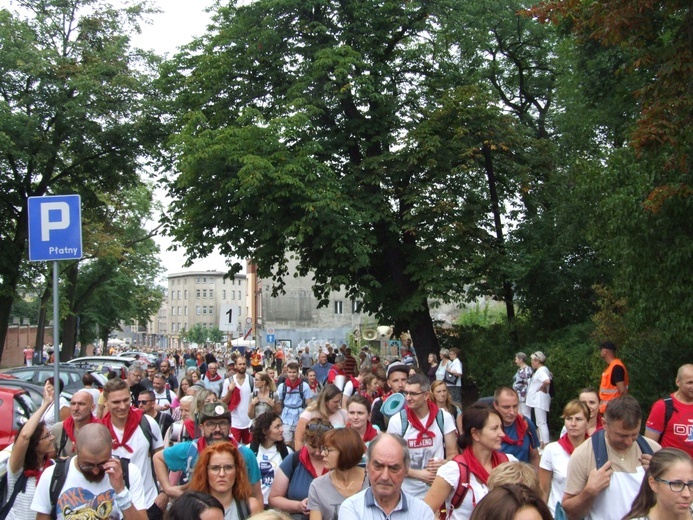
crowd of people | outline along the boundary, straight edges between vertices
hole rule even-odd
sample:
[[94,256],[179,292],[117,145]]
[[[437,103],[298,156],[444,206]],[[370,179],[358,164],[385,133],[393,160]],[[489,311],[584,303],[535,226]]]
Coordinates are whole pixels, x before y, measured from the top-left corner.
[[46,382],[42,407],[19,429],[8,465],[8,486],[13,504],[5,516],[10,520],[161,519],[243,520],[247,518],[309,520],[432,519],[691,519],[693,493],[693,365],[683,365],[675,376],[676,392],[652,405],[643,436],[639,435],[644,415],[638,402],[629,394],[628,375],[611,342],[599,345],[606,367],[597,390],[586,388],[563,407],[564,429],[552,443],[546,418],[552,402],[552,376],[544,353],[515,355],[518,370],[512,382],[496,389],[491,403],[461,404],[463,368],[456,348],[429,356],[426,368],[408,361],[411,356],[385,363],[365,351],[354,357],[346,346],[273,359],[273,367],[237,354],[218,362],[213,351],[159,357],[156,363],[132,363],[125,379],[111,378],[98,395],[86,388],[74,394],[60,423],[46,423],[56,390],[51,380]]

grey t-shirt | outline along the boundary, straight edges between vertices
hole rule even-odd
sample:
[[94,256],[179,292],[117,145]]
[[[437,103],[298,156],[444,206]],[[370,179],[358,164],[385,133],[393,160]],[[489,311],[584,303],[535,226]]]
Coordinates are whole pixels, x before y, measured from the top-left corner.
[[[340,506],[347,497],[344,497],[333,484],[330,477],[331,472],[314,479],[311,484],[308,496],[308,510],[319,510],[322,516],[322,520],[337,520]],[[369,486],[367,476],[364,471],[364,480],[359,491],[366,490]]]
[[308,353],[303,352],[300,357],[300,360],[302,368],[309,368],[313,365],[313,361],[312,356]]

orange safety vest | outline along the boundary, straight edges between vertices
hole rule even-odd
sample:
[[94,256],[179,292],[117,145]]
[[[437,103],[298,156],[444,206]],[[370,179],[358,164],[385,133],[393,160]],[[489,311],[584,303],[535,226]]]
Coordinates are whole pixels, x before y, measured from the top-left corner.
[[607,402],[620,396],[620,394],[617,386],[611,383],[611,377],[614,367],[619,366],[623,368],[625,376],[624,381],[626,391],[629,387],[629,377],[626,367],[620,359],[614,359],[603,373],[601,379],[599,391],[600,405],[600,412],[602,415],[605,411]]

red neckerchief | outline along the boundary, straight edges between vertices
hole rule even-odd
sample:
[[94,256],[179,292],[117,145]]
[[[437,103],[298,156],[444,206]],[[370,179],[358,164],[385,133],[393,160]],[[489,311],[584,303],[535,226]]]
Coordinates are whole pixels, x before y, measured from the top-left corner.
[[367,424],[366,430],[363,436],[363,441],[365,442],[369,442],[375,438],[378,434],[379,432],[373,426],[369,420]]
[[602,415],[598,413],[596,421],[596,427],[595,432],[599,430],[603,429],[603,419]]
[[114,442],[113,443],[112,449],[115,450],[123,446],[128,452],[133,453],[133,450],[127,443],[138,428],[143,415],[143,411],[131,408],[128,415],[124,430],[123,436],[121,441],[119,441],[113,426],[110,411],[100,420],[100,423],[108,427]]
[[312,387],[308,382],[310,390],[317,393],[319,389],[319,384],[317,380],[316,380],[315,384]]
[[427,421],[425,425],[422,424],[416,413],[407,406],[406,409],[407,418],[410,424],[419,432],[416,441],[420,442],[424,436],[431,438],[435,438],[435,433],[429,430],[435,420],[439,410],[438,406],[430,401],[426,401],[429,412]]
[[[317,473],[310,458],[308,450],[306,446],[304,446],[299,453],[299,462],[301,462],[309,473],[311,474],[314,479],[318,477]],[[323,475],[328,472],[327,468],[323,468]]]
[[[73,417],[69,416],[63,423],[63,427],[68,437],[71,441],[73,445],[72,451],[76,453],[76,446],[75,425]],[[88,424],[96,421],[96,418],[90,413]]]
[[208,370],[205,375],[205,377],[208,381],[215,382],[221,380],[222,378],[218,373],[213,376],[212,377]]
[[[203,436],[197,440],[197,443],[198,453],[202,453],[207,446],[206,438]],[[229,435],[228,442],[232,443],[235,447],[238,447],[238,443],[232,435]]]
[[505,432],[502,442],[512,445],[522,445],[528,428],[527,422],[522,415],[518,414],[515,423],[516,425],[517,439],[511,439]]
[[295,382],[296,383],[292,383],[290,379],[287,377],[284,382],[286,387],[287,391],[298,389],[302,382],[301,378],[297,378]]
[[46,468],[50,467],[53,463],[50,458],[46,458],[43,466],[39,469],[29,470],[31,469],[25,469],[23,472],[27,478],[34,477],[36,478],[36,483],[37,485],[42,474]]
[[[464,460],[467,464],[470,472],[475,475],[478,481],[486,486],[489,475],[489,473],[477,458],[472,448],[471,447],[464,450],[463,455]],[[491,457],[491,461],[492,469],[503,463],[509,460],[507,455],[501,452],[493,451]]]
[[191,439],[195,439],[196,435],[195,434],[195,424],[193,420],[191,419],[187,419],[183,421],[183,425],[190,436]]
[[[565,450],[568,455],[572,455],[575,448],[569,438],[567,432],[557,441],[560,446]],[[585,434],[585,440],[590,436],[587,434]]]

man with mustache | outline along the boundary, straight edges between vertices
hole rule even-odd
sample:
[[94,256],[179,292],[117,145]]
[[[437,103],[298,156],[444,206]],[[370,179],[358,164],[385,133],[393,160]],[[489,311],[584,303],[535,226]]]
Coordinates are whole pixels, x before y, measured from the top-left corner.
[[[135,464],[127,464],[128,477],[126,480],[121,461],[111,454],[112,439],[109,430],[101,424],[91,423],[82,427],[77,434],[77,455],[57,465],[47,468],[39,481],[31,508],[37,512],[37,520],[50,520],[54,506],[57,520],[72,517],[99,517],[121,520],[147,520],[147,514],[141,473]],[[64,482],[56,494],[57,498],[55,505],[51,503],[51,485],[55,471],[59,466],[64,473]]]
[[434,520],[433,511],[422,500],[402,494],[402,484],[409,470],[410,460],[409,452],[406,442],[401,437],[385,433],[377,436],[370,444],[367,451],[367,472],[370,483],[370,487],[346,499],[339,509],[339,520],[381,520],[385,518],[392,520]]

